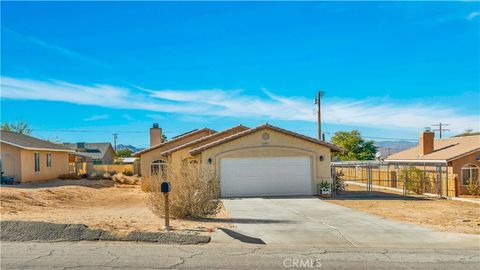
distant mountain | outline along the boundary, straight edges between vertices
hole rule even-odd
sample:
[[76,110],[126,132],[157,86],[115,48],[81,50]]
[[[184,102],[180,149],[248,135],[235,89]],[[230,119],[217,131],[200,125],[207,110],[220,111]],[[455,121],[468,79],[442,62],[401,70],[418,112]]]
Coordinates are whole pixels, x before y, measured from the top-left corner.
[[378,141],[374,143],[377,147],[377,151],[380,152],[382,157],[386,157],[395,153],[397,153],[410,148],[414,147],[419,143],[407,141]]
[[137,148],[131,145],[127,145],[119,144],[117,146],[117,151],[120,150],[127,149],[133,152],[137,152],[141,150],[143,150],[143,148]]
[[469,136],[473,136],[480,135],[480,132],[464,132],[466,133],[462,133],[451,137],[460,137]]

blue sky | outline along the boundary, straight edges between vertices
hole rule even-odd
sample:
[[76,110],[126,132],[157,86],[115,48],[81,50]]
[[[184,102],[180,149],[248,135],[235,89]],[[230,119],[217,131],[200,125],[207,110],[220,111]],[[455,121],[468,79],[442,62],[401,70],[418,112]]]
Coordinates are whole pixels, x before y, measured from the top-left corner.
[[334,131],[360,129],[365,136],[416,139],[420,130],[437,122],[451,123],[452,135],[467,128],[480,129],[480,7],[478,2],[455,2],[442,3],[408,2],[389,3],[377,2],[360,3],[330,2],[277,3],[269,2],[225,3],[143,2],[25,3],[1,2],[1,122],[27,120],[32,124],[36,136],[67,141],[111,141],[113,131],[119,132],[119,142],[143,147],[148,144],[148,128],[157,121],[169,137],[196,128],[207,126],[219,130],[238,124],[253,126],[267,122],[311,136],[316,134],[316,119],[313,113],[313,97],[319,88],[327,92],[323,100],[323,126],[328,138]]

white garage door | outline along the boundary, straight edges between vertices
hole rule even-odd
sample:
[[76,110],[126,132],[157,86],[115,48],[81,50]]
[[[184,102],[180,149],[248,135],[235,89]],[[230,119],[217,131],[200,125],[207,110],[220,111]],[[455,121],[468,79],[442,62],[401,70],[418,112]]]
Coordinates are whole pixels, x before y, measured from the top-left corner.
[[306,195],[312,195],[311,172],[311,159],[308,157],[265,157],[263,158],[225,158],[221,160],[220,168],[221,182],[221,193],[222,197],[237,197],[260,196],[283,196]]

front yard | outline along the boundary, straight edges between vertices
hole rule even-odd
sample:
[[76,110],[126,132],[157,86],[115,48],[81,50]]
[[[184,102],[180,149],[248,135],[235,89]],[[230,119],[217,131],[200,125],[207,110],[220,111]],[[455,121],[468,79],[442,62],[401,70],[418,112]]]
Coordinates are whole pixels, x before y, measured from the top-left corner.
[[[142,231],[161,231],[165,220],[154,215],[148,208],[146,204],[147,194],[141,191],[140,186],[136,185],[120,185],[108,180],[57,180],[44,183],[34,184],[23,184],[12,186],[0,186],[0,208],[1,220],[42,221],[55,223],[84,224],[94,229],[102,229],[119,234],[127,233],[135,230]],[[230,223],[222,222],[229,217],[224,208],[220,213],[211,221],[204,221],[171,219],[170,224],[175,230],[205,233],[214,230],[218,227],[231,227]],[[221,221],[216,223],[215,218]]]
[[[339,197],[339,199],[327,199],[328,202],[362,211],[383,217],[396,220],[419,225],[441,231],[475,234],[480,234],[480,204],[458,201],[438,199],[431,199],[420,197],[411,197],[403,200],[399,195],[392,194],[392,198],[388,198],[389,191],[382,191],[386,197],[382,198],[371,197],[357,198]],[[361,189],[352,185],[348,185],[346,189],[355,192]]]

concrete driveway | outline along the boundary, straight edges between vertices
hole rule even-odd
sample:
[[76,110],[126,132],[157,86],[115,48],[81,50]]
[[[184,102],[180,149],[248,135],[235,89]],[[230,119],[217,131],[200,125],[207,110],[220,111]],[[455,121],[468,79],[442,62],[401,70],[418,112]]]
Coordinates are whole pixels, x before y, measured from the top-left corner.
[[379,247],[410,248],[480,248],[480,236],[456,233],[436,232],[426,228],[387,219],[323,201],[314,197],[304,198],[252,198],[223,200],[236,227],[217,231],[212,238],[213,243],[230,243],[241,242],[261,244],[282,244],[315,245],[323,247]]

